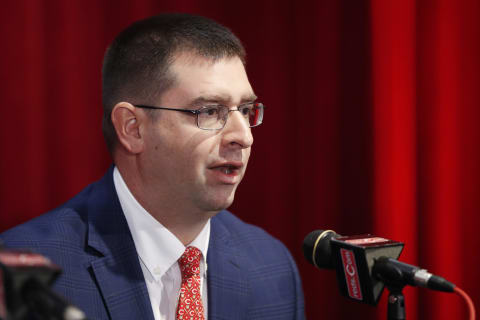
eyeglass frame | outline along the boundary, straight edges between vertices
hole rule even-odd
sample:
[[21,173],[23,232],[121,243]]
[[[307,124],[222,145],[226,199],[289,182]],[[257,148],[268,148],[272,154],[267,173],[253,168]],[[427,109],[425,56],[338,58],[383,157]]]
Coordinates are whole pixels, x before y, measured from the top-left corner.
[[[245,105],[252,104],[256,107],[261,107],[264,113],[265,107],[263,103],[255,102],[248,102],[235,106],[235,109],[231,109],[224,105],[220,104],[214,104],[206,105],[197,109],[174,108],[172,107],[163,107],[144,105],[132,105],[138,108],[144,109],[155,110],[162,110],[177,111],[196,115],[196,123],[198,128],[202,130],[222,130],[225,126],[228,120],[229,113],[235,111],[241,112],[239,108]],[[213,107],[217,107],[219,106],[226,107],[228,110],[225,121],[221,128],[204,128],[200,127],[199,123],[199,119],[198,115],[200,114],[202,109]],[[263,123],[263,113],[262,114],[262,118],[261,122],[253,126],[248,123],[250,128],[257,127]]]

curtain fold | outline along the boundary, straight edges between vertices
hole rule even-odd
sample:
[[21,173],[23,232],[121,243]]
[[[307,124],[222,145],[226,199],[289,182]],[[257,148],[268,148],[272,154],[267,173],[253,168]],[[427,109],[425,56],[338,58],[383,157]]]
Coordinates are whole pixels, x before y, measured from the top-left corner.
[[[417,219],[417,178],[416,81],[416,11],[415,0],[408,0],[399,2],[385,1],[372,1],[372,66],[373,72],[372,80],[374,124],[373,138],[375,158],[373,200],[375,204],[374,215],[374,232],[380,234],[391,239],[399,239],[406,244],[400,259],[418,265],[418,256],[419,227]],[[404,291],[409,320],[417,309],[418,291],[406,289]],[[387,292],[380,303],[380,319],[386,314]]]

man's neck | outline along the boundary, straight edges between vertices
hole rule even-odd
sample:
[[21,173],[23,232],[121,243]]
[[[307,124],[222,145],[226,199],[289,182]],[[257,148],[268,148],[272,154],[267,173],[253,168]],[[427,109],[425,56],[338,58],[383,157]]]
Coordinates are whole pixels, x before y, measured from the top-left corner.
[[185,202],[180,199],[173,199],[170,197],[164,200],[162,196],[168,194],[159,190],[154,190],[152,193],[152,188],[147,188],[143,182],[139,179],[140,175],[131,173],[127,170],[123,170],[117,167],[122,178],[127,188],[139,204],[154,218],[177,237],[186,246],[195,239],[202,230],[207,222],[216,212],[208,213],[198,211],[185,205]]

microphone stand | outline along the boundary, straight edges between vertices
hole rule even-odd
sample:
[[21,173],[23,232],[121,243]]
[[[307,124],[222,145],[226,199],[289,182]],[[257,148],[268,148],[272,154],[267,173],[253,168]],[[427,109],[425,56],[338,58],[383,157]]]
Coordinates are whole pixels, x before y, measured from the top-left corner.
[[387,320],[406,320],[405,305],[405,301],[404,296],[402,292],[404,285],[400,285],[394,282],[388,282],[388,281],[384,283],[389,291],[387,313]]

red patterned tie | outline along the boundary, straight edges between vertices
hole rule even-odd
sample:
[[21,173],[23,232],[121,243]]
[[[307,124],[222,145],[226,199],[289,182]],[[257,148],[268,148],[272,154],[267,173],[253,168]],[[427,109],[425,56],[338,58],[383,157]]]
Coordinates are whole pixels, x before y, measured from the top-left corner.
[[194,320],[204,320],[204,310],[201,297],[200,280],[201,282],[200,273],[200,261],[202,254],[200,250],[194,247],[187,247],[184,253],[178,261],[182,276],[182,281],[176,315],[177,320],[183,319]]

